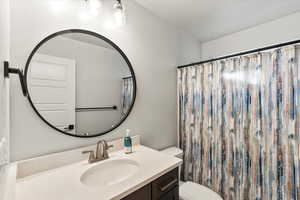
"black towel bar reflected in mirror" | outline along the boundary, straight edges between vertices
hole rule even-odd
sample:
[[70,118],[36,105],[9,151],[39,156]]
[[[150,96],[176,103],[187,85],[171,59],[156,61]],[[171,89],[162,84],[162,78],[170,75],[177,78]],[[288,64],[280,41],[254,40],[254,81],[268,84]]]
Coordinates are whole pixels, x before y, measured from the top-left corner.
[[117,106],[113,106],[109,107],[92,107],[80,108],[76,108],[76,112],[85,112],[92,111],[107,110],[117,110]]

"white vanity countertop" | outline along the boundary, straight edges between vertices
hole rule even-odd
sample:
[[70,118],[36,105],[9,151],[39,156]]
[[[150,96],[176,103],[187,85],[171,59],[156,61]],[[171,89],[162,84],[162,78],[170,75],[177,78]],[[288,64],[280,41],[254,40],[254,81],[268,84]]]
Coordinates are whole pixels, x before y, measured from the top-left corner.
[[[114,152],[110,154],[110,159],[89,165],[87,161],[84,161],[47,171],[17,180],[16,189],[16,200],[55,200],[53,199],[65,200],[118,200],[124,197],[156,179],[171,170],[179,166],[182,162],[182,160],[162,153],[160,152],[144,146],[138,145],[133,148],[134,153],[126,155],[123,151]],[[139,164],[140,170],[130,178],[122,182],[105,188],[97,187],[90,187],[82,184],[80,179],[82,174],[88,169],[101,163],[116,159],[129,159],[135,161]]]

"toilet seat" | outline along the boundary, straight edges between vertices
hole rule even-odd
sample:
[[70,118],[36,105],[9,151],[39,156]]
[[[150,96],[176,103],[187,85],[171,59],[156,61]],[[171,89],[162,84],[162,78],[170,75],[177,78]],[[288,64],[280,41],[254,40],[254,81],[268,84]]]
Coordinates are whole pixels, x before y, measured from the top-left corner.
[[218,194],[206,187],[196,183],[190,182],[185,182],[180,186],[179,191],[180,199],[183,200],[222,200],[222,199]]
[[[190,182],[181,182],[180,180],[179,187],[179,192],[180,200],[223,200],[218,194],[206,187],[196,183]],[[180,149],[176,147],[171,147],[160,151],[163,153],[172,156],[182,159],[183,157],[183,151]],[[182,167],[179,167],[179,177],[181,177],[180,174],[180,168]]]

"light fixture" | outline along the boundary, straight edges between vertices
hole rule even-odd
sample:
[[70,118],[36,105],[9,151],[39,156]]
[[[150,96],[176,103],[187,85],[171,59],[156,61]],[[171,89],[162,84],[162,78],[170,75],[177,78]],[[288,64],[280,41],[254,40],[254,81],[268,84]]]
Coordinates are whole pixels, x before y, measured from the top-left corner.
[[101,10],[101,2],[98,0],[85,0],[87,4],[87,8],[90,14],[95,15],[93,16],[97,16],[99,13],[100,8]]
[[122,4],[121,0],[115,0],[117,1],[114,6],[115,11],[114,14],[115,22],[117,26],[121,26],[125,25],[126,21],[125,11],[123,10],[125,10]]

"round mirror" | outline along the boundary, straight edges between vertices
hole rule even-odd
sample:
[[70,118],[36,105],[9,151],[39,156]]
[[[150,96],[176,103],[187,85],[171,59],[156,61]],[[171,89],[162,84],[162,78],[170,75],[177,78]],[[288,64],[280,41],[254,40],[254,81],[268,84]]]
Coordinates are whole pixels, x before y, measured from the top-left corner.
[[78,137],[93,137],[105,134],[118,127],[128,116],[134,104],[136,93],[136,84],[135,75],[129,60],[120,48],[110,40],[96,33],[84,30],[71,29],[55,33],[47,37],[36,46],[28,58],[25,69],[25,79],[28,92],[28,99],[34,110],[43,121],[56,130],[68,135]]

